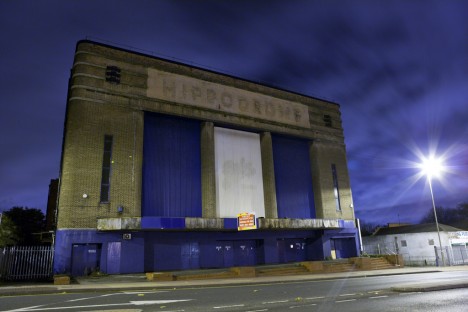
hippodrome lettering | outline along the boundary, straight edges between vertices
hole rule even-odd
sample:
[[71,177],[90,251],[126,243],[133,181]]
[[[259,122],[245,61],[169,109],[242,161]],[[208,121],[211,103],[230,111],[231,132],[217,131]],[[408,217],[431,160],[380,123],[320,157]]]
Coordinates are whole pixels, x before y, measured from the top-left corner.
[[308,112],[307,106],[295,102],[291,102],[265,95],[261,96],[252,92],[179,75],[153,70],[148,70],[148,96],[217,110],[220,110],[237,114],[291,124],[304,127],[309,127]]

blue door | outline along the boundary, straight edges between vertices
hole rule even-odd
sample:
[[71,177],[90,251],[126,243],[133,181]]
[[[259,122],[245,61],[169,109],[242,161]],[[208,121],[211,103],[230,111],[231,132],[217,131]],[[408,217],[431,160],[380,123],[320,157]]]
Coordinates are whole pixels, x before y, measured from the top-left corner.
[[119,274],[120,272],[120,266],[121,246],[121,242],[110,242],[108,243],[107,256],[107,273],[110,274]]
[[199,259],[199,246],[198,242],[194,242],[190,243],[182,244],[181,249],[182,265],[182,269],[196,269],[200,268]]
[[332,250],[334,246],[334,249],[336,254],[336,258],[339,259],[347,258],[356,257],[357,255],[356,243],[354,238],[334,238],[336,239],[332,239]]
[[277,241],[278,253],[279,262],[281,263],[298,262],[307,260],[306,240],[298,238],[296,239],[280,239]]
[[72,268],[71,272],[72,276],[85,276],[100,270],[101,244],[73,244],[72,253]]
[[235,266],[252,266],[256,264],[256,240],[246,240],[244,241],[234,241],[234,256]]

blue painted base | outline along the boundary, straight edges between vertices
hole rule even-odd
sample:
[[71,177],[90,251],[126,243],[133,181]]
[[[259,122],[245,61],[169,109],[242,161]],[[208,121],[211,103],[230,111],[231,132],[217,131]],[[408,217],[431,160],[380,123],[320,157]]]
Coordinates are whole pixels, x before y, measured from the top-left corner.
[[[54,274],[71,274],[75,276],[84,275],[94,271],[99,271],[110,274],[137,273],[155,271],[229,267],[236,266],[246,266],[316,260],[322,260],[334,254],[339,258],[345,258],[357,255],[359,248],[356,229],[350,227],[339,230],[293,231],[193,232],[172,231],[118,232],[99,232],[95,230],[57,230],[56,237],[54,269]],[[131,234],[131,239],[127,235],[124,240],[124,234]]]

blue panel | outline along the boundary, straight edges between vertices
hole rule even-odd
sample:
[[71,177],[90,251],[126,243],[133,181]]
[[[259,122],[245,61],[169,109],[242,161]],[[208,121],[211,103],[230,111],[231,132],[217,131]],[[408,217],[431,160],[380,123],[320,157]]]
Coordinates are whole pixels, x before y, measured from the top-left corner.
[[121,248],[121,242],[109,242],[107,246],[107,266],[106,270],[108,274],[116,274],[120,273]]
[[72,267],[71,272],[73,276],[86,276],[94,272],[98,272],[100,268],[101,250],[101,244],[73,244],[72,251]]
[[[237,224],[237,219],[235,218],[224,218],[224,229],[236,229],[236,231],[238,227]],[[258,225],[258,220],[257,223]]]
[[143,169],[142,216],[185,217],[201,217],[202,212],[201,205],[201,177],[200,122],[186,119],[150,113],[145,113]]
[[253,266],[257,264],[256,253],[256,245],[254,240],[250,240],[248,241],[234,241],[233,247],[234,251],[234,266]]
[[[56,233],[54,256],[54,274],[70,274],[72,271],[72,263],[73,245],[87,245],[94,244],[102,247],[105,252],[101,252],[99,261],[100,270],[107,273],[107,256],[108,258],[107,248],[109,242],[121,242],[121,260],[119,274],[144,272],[143,262],[144,263],[143,233],[132,233],[132,240],[122,240],[122,232],[110,232],[102,233],[95,230],[58,230]],[[82,258],[86,262],[91,261],[89,256],[93,253],[88,253],[88,259]]]
[[154,245],[153,254],[154,262],[154,266],[153,270],[156,271],[173,270],[182,269],[181,244],[180,242],[176,242],[171,240],[163,240],[165,241],[160,241]]
[[352,220],[344,220],[340,219],[339,222],[339,227],[342,228],[351,228],[349,229],[355,228],[355,222]]
[[175,218],[153,217],[142,217],[141,222],[141,228],[144,229],[185,229],[185,218]]
[[273,135],[273,153],[278,213],[278,217],[283,218],[315,218],[315,210],[309,154],[309,143],[305,140]]

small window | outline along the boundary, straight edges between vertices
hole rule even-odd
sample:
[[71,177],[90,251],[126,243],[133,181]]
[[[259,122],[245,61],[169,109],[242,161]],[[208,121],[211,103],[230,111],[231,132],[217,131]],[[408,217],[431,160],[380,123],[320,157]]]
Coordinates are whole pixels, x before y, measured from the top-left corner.
[[113,141],[113,137],[110,135],[105,135],[104,139],[104,143],[103,160],[102,165],[101,186],[100,201],[105,203],[109,201],[110,186],[111,168],[112,146]]
[[401,246],[403,247],[407,247],[407,241],[405,240],[401,240]]
[[121,71],[119,67],[113,66],[107,66],[106,71],[106,81],[113,84],[120,84],[121,76]]
[[332,127],[332,119],[330,115],[323,115],[323,120],[325,124],[326,127]]
[[336,205],[336,209],[337,211],[341,211],[340,196],[339,192],[339,188],[337,174],[336,166],[337,165],[333,164],[331,166],[333,182],[334,192],[334,196]]
[[434,239],[429,239],[428,242],[429,245],[432,246],[434,245]]

